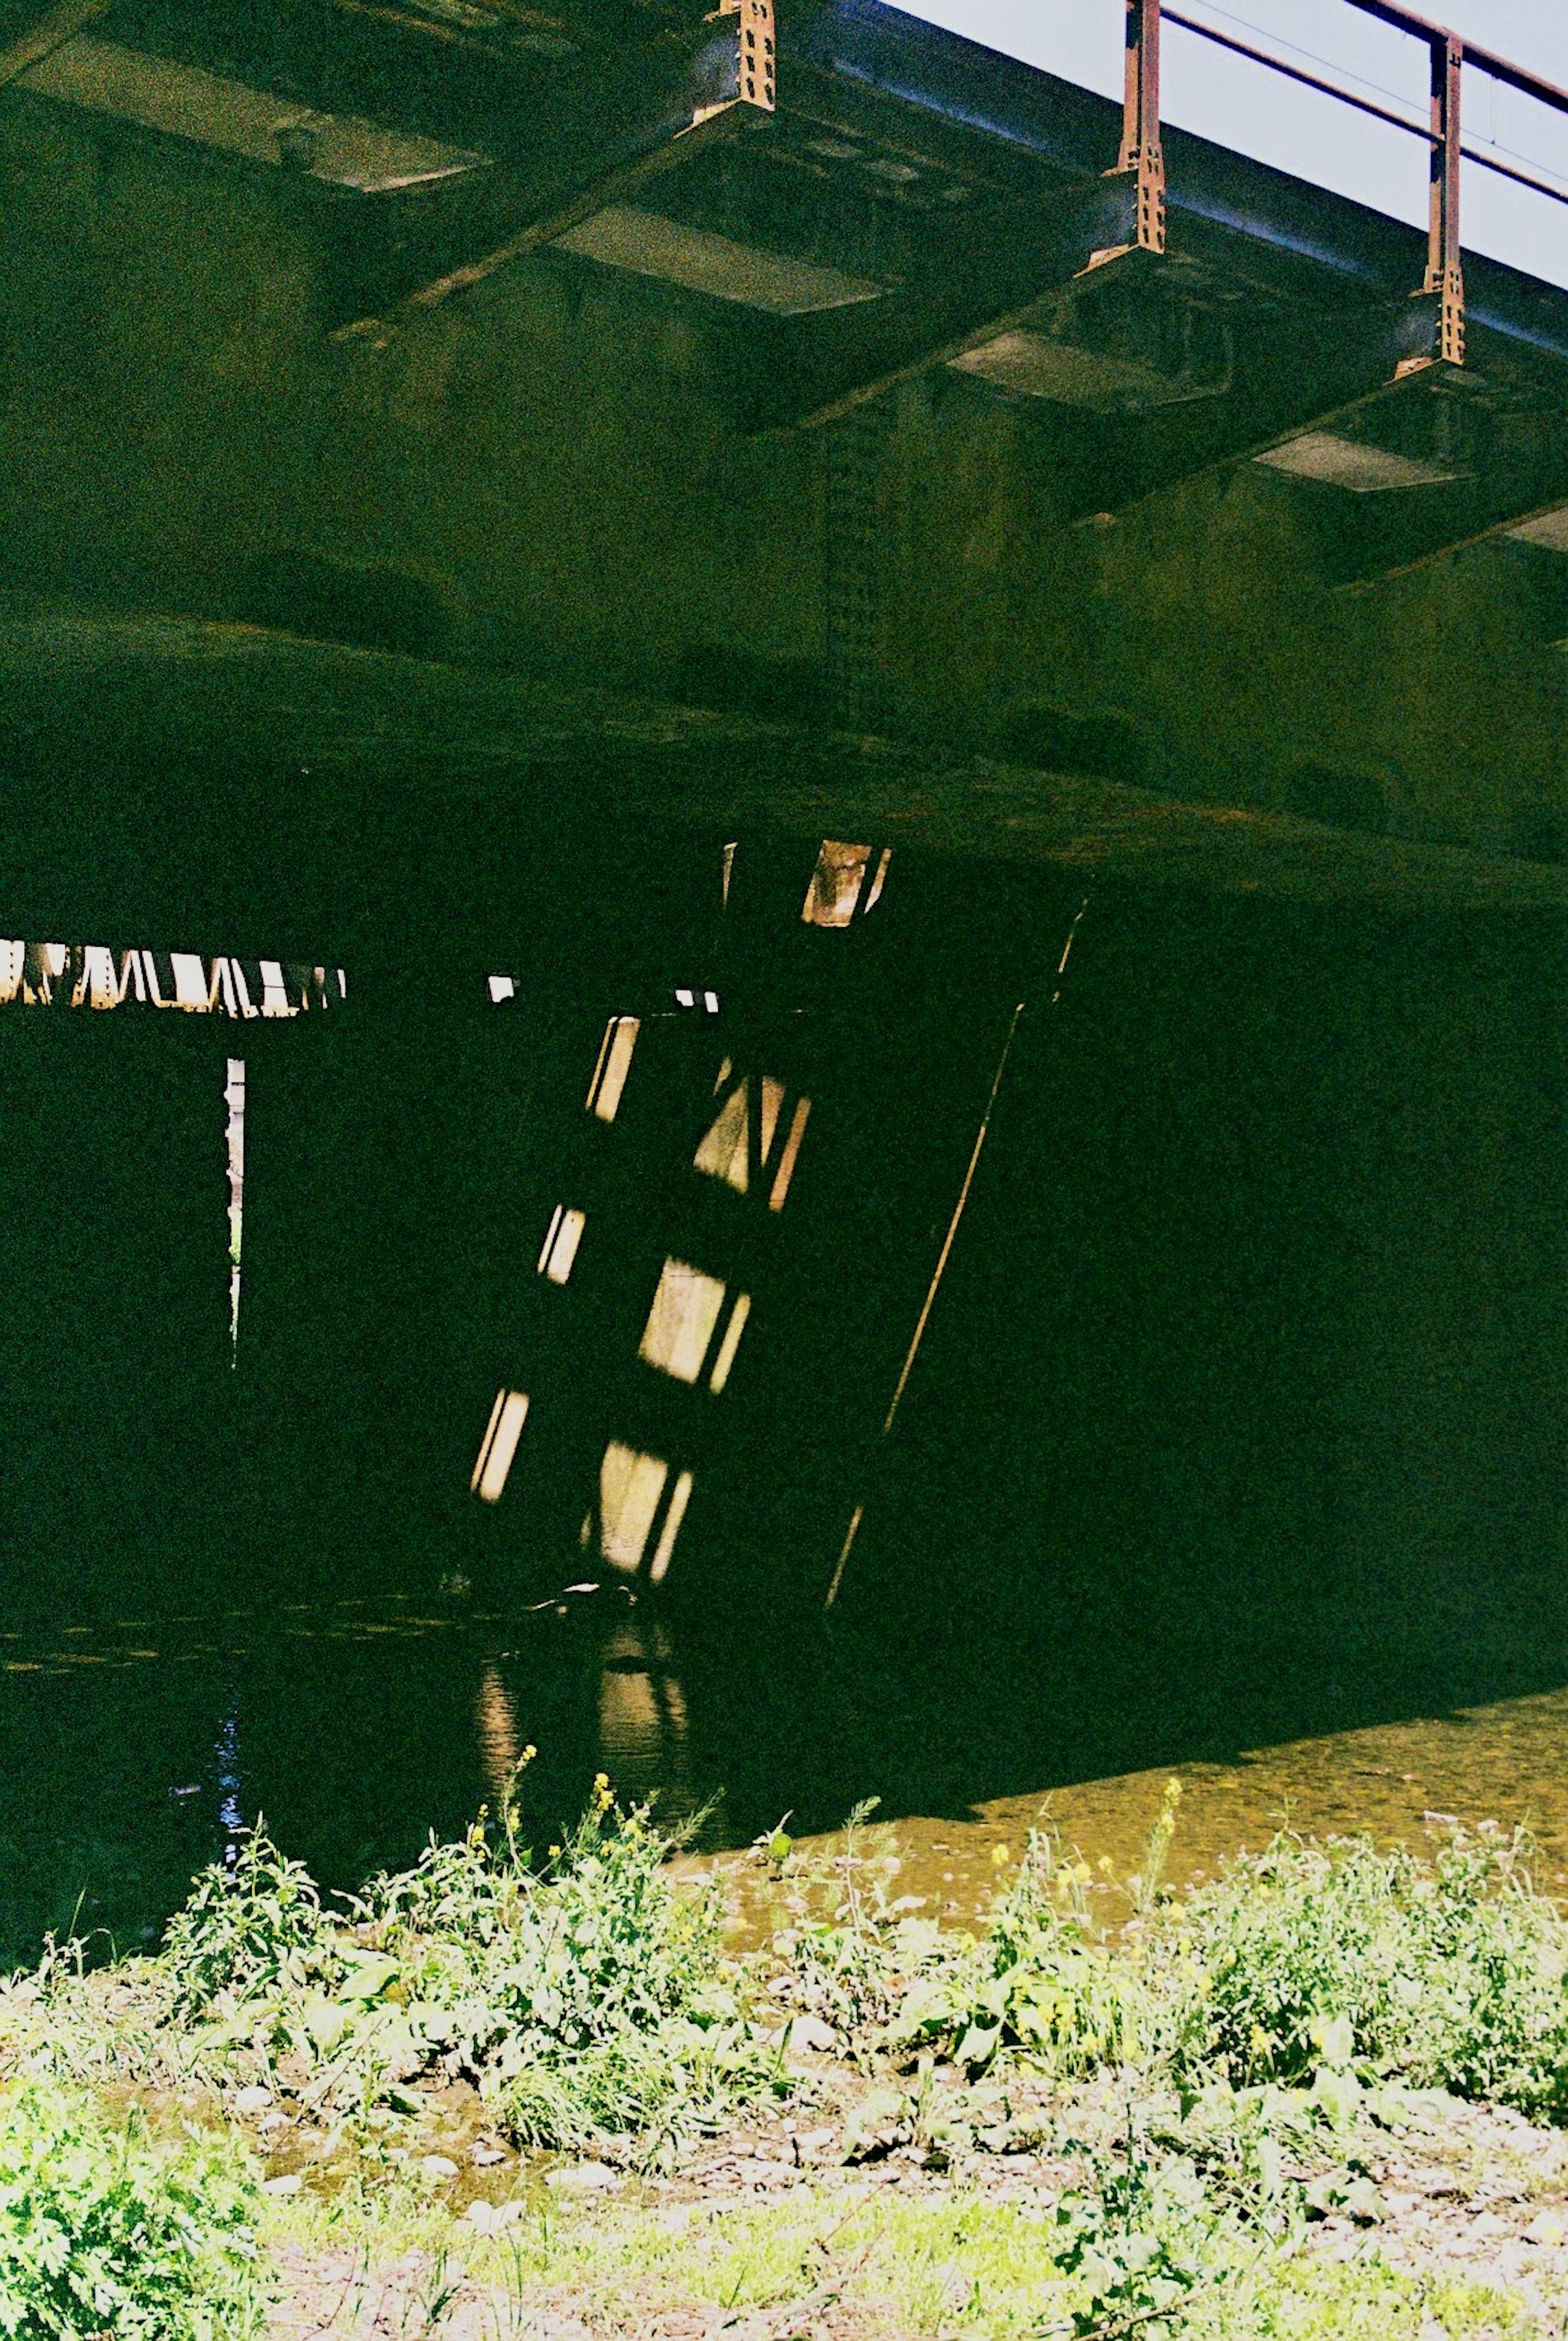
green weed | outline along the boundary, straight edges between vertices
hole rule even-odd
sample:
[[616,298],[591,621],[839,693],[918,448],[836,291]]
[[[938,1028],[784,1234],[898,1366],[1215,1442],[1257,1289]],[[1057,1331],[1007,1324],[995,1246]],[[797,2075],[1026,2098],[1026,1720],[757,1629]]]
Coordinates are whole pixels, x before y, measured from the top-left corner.
[[271,1988],[300,1987],[315,1973],[330,1973],[333,1963],[331,1936],[324,1921],[318,1888],[303,1866],[285,1858],[266,1836],[264,1823],[261,1821],[240,1843],[233,1868],[215,1864],[197,1876],[184,1907],[173,1918],[164,1936],[166,1966],[174,1986],[174,2013],[184,2020],[200,2017],[218,2000],[253,1997]]
[[1090,1938],[1079,1864],[1066,1861],[1049,1830],[1030,1830],[1024,1858],[994,1902],[985,1936],[978,1942],[928,1929],[923,1957],[887,2029],[890,2046],[924,2046],[943,2052],[971,2074],[982,2072],[1006,2049],[1015,2049],[1059,2077],[1077,2077],[1136,2057],[1143,2028],[1144,1987],[1140,1965],[1131,1957],[1113,1957]]
[[1155,1951],[1151,1981],[1163,1998],[1172,2066],[1183,2080],[1214,2073],[1236,2086],[1265,2081],[1302,2086],[1325,2066],[1392,2076],[1554,2118],[1563,2111],[1568,2065],[1568,2011],[1563,1994],[1568,1934],[1554,1907],[1533,1888],[1521,1839],[1456,1831],[1433,1865],[1402,1850],[1380,1852],[1365,1838],[1313,1845],[1282,1834],[1260,1855],[1234,1861],[1219,1882],[1188,1898]]
[[[191,2075],[229,2093],[257,2087],[317,2114],[367,2123],[419,2112],[428,2086],[466,2081],[481,2091],[496,2122],[521,2144],[572,2147],[609,2138],[629,2157],[669,2152],[676,2137],[716,2125],[734,2104],[782,2085],[779,2057],[751,2017],[740,1972],[722,1960],[722,1906],[714,1882],[677,1880],[669,1865],[678,1837],[655,1826],[646,1807],[622,1811],[602,1775],[588,1810],[565,1840],[537,1860],[521,1838],[515,1788],[492,1827],[484,1815],[456,1842],[432,1842],[412,1870],[374,1878],[342,1915],[324,1908],[314,1881],[257,1828],[233,1864],[202,1872],[156,1958],[123,1963],[116,2037],[129,2077],[163,2082]],[[88,1975],[68,1947],[7,1993],[6,2030],[18,2049],[85,2078],[115,1983]]]

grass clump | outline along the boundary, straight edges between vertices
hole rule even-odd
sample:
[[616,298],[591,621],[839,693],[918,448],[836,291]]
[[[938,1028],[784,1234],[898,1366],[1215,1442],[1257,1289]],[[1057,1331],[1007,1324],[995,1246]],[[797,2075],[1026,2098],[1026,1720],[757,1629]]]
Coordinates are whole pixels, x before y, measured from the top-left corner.
[[[1546,2327],[1513,2293],[1465,2269],[1411,2270],[1370,2248],[1353,2261],[1330,2260],[1289,2243],[1265,2248],[1236,2221],[1216,2221],[1191,2178],[1161,2177],[1156,2202],[1141,2190],[1060,2206],[1043,2194],[993,2197],[968,2187],[920,2194],[866,2187],[852,2194],[805,2188],[769,2202],[711,2199],[649,2207],[612,2196],[586,2207],[538,2207],[508,2229],[503,2240],[445,2256],[427,2238],[423,2286],[460,2290],[463,2303],[452,2326],[494,2340],[553,2330],[607,2336],[669,2331],[763,2337],[838,2334],[880,2341],[1539,2341]],[[342,2244],[341,2227],[323,2225],[322,2207],[298,2197],[287,2231],[295,2250]],[[387,2327],[411,2336],[432,2330],[417,2312],[417,2292],[403,2315],[394,2303]],[[406,2261],[411,2238],[392,2238]]]
[[239,2341],[259,2330],[263,2306],[255,2239],[261,2200],[249,2158],[233,2138],[183,2135],[173,2144],[156,2144],[134,2115],[117,2127],[94,2099],[34,2080],[0,2099],[0,2334],[30,2341],[113,2334],[128,2341]]

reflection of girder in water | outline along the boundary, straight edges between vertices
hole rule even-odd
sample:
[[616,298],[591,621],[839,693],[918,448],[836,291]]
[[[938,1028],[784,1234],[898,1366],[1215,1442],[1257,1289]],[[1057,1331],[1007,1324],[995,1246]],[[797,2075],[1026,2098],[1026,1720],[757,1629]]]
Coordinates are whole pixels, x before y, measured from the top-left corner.
[[[0,1007],[54,1011],[84,1009],[96,1014],[134,1008],[221,1017],[233,1021],[288,1021],[347,1004],[346,973],[324,964],[223,954],[214,956],[131,947],[0,938]],[[228,1311],[231,1368],[237,1366],[242,1275],[245,1165],[246,1066],[243,1059],[228,1056],[223,1096],[226,1112]]]
[[[734,891],[709,959],[696,969],[690,933],[666,946],[672,965],[715,981],[681,982],[660,1000],[647,978],[580,1033],[578,1071],[563,1054],[546,1137],[524,1176],[539,1229],[511,1272],[506,1380],[485,1396],[490,1419],[471,1482],[515,1549],[545,1547],[635,1588],[735,1583],[741,1551],[755,1546],[763,1584],[785,1572],[813,1604],[838,1589],[846,1516],[860,1517],[930,1317],[976,1176],[1021,1011],[1013,1007],[997,1061],[995,979],[942,990],[939,1012],[909,1012],[909,985],[945,955],[915,893],[890,913],[888,848],[828,838],[791,883],[761,846],[726,850],[723,872]],[[491,1027],[501,1048],[529,1031],[509,996]],[[1060,985],[1068,946],[1039,973],[1040,993]],[[933,1275],[927,1230],[948,1230]]]
[[246,1076],[244,1061],[232,1057],[226,1060],[227,1076],[224,1096],[227,1111],[227,1154],[229,1197],[229,1223],[231,1366],[236,1366],[243,1260],[243,1194],[244,1187],[244,1128]]
[[494,1662],[486,1665],[475,1695],[474,1723],[486,1783],[499,1805],[512,1788],[521,1753],[513,1698]]
[[[565,1125],[538,1205],[542,1237],[531,1284],[532,1340],[519,1343],[509,1381],[494,1393],[471,1486],[491,1503],[554,1481],[551,1509],[576,1485],[578,1547],[620,1577],[658,1586],[668,1576],[692,1509],[745,1501],[743,1489],[779,1472],[779,1419],[805,1395],[827,1332],[842,1379],[841,1258],[857,1248],[849,1231],[835,1245],[822,1218],[847,1199],[818,1192],[809,1231],[797,1230],[799,1178],[813,1156],[821,1077],[877,1086],[876,1037],[868,1031],[846,1051],[843,1021],[856,997],[842,955],[886,893],[891,850],[826,840],[792,911],[780,903],[753,938],[772,961],[792,919],[811,974],[803,1007],[761,993],[756,1018],[744,1006],[757,990],[733,931],[717,938],[708,971],[722,962],[721,981],[676,985],[673,1008],[615,1007],[601,1028],[579,1115]],[[834,1308],[802,1304],[800,1286],[819,1251],[826,1260]],[[727,915],[737,858],[733,842],[723,851],[719,893]],[[514,987],[490,987],[515,1031]]]
[[154,951],[135,946],[117,952],[109,945],[35,942],[0,938],[0,1006],[88,1008],[101,1012],[131,1005],[199,1013],[219,1013],[234,1020],[286,1019],[346,1002],[346,973],[325,965],[222,955],[207,960],[196,953]]
[[646,1630],[628,1624],[613,1634],[603,1653],[599,1698],[599,1738],[601,1757],[618,1788],[660,1789],[666,1817],[691,1802],[687,1757],[688,1717],[682,1687],[670,1669],[671,1652],[668,1631],[655,1619]]

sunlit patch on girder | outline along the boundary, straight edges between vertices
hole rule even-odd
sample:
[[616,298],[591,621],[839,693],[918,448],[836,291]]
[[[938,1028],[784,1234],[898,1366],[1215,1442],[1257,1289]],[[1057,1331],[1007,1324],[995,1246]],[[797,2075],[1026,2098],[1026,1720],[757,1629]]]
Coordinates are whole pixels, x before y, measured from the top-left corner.
[[587,1101],[587,1108],[599,1119],[610,1123],[616,1118],[640,1027],[640,1020],[631,1015],[612,1015],[608,1021]]
[[765,249],[635,206],[611,204],[559,237],[559,249],[600,264],[647,276],[752,309],[784,315],[799,315],[876,301],[884,288],[873,282],[812,261]]
[[601,1555],[614,1567],[630,1573],[639,1569],[668,1476],[667,1461],[611,1440],[607,1447],[600,1465],[599,1496],[599,1538]]
[[[750,1192],[752,1171],[751,1081],[745,1075],[730,1091],[695,1152],[694,1168],[729,1185],[739,1195]],[[758,1125],[755,1133],[759,1170],[773,1159],[787,1089],[785,1082],[765,1073],[759,1077]],[[788,1195],[810,1110],[810,1099],[801,1096],[796,1101],[768,1201],[771,1210],[780,1210]],[[719,1090],[732,1074],[731,1060],[724,1059],[714,1089]]]
[[774,1211],[781,1210],[787,1199],[810,1110],[810,1100],[803,1096],[797,1101],[776,1176],[769,1198],[769,1208]]
[[1307,431],[1256,455],[1255,463],[1295,477],[1365,494],[1451,483],[1460,475],[1452,470],[1373,444],[1325,431]]
[[[638,1351],[644,1362],[691,1386],[700,1378],[722,1311],[727,1290],[725,1283],[681,1261],[666,1259]],[[741,1292],[734,1300],[712,1369],[709,1385],[715,1394],[721,1392],[729,1378],[750,1309],[750,1295]]]
[[649,1570],[650,1580],[656,1584],[661,1582],[668,1572],[677,1538],[692,1492],[693,1476],[690,1470],[682,1470],[677,1478]]
[[1512,527],[1505,533],[1513,539],[1557,553],[1568,553],[1568,503],[1543,513],[1539,513]]
[[742,1079],[725,1101],[718,1116],[699,1144],[693,1164],[700,1171],[723,1180],[742,1195],[749,1191],[749,1081]]
[[1182,375],[1166,375],[1152,364],[1081,347],[1053,336],[1022,328],[1005,332],[948,361],[953,369],[987,380],[1006,392],[1105,413],[1140,413],[1167,404],[1187,403],[1199,394],[1218,395],[1228,386],[1223,376],[1211,384],[1195,384]]
[[726,1284],[685,1262],[668,1257],[663,1266],[639,1348],[639,1356],[653,1368],[690,1385],[698,1380],[723,1306]]
[[[600,1556],[622,1573],[631,1575],[640,1569],[659,1515],[670,1475],[667,1460],[612,1440],[607,1447],[600,1465],[597,1510]],[[651,1582],[660,1584],[667,1574],[693,1489],[693,1473],[682,1469],[676,1477],[659,1531],[648,1573]],[[582,1523],[581,1540],[586,1547],[593,1535],[595,1515],[591,1509]]]
[[486,165],[488,158],[409,131],[392,129],[356,116],[326,113],[186,63],[79,35],[31,64],[20,76],[21,85],[33,95],[360,193],[383,195],[459,177]]
[[553,1212],[538,1261],[538,1271],[556,1285],[565,1285],[570,1277],[585,1224],[585,1214],[581,1210],[558,1204]]
[[471,1480],[471,1490],[488,1502],[497,1502],[504,1490],[529,1409],[528,1394],[502,1388],[497,1394]]
[[831,929],[849,926],[858,906],[867,911],[873,908],[883,892],[892,848],[883,848],[868,889],[865,885],[873,851],[869,845],[824,839],[800,912],[803,921]]
[[710,1378],[710,1388],[715,1395],[721,1393],[728,1380],[750,1309],[750,1296],[743,1292],[736,1297]]

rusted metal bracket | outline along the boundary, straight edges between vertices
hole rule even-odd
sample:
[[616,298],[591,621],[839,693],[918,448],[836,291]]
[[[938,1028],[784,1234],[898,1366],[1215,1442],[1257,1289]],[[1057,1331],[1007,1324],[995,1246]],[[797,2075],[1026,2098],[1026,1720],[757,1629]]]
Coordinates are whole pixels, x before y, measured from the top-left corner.
[[712,24],[732,16],[738,19],[734,92],[712,105],[699,110],[691,126],[726,112],[739,103],[769,114],[776,109],[777,57],[774,0],[720,0],[720,5],[705,20]]
[[1136,173],[1135,243],[1137,249],[1163,255],[1166,250],[1166,177],[1160,131],[1159,62],[1161,0],[1126,0],[1125,91],[1122,141],[1117,169]]
[[[1429,344],[1400,359],[1396,378],[1437,363],[1458,366],[1464,363],[1465,317],[1460,238],[1461,84],[1467,52],[1462,37],[1389,0],[1351,0],[1351,5],[1427,43],[1432,67],[1428,127],[1250,42],[1171,8],[1163,11],[1179,26],[1202,39],[1427,141],[1431,152],[1428,253],[1419,299],[1437,302]],[[1131,167],[1148,141],[1158,142],[1158,58],[1148,47],[1151,36],[1157,45],[1160,0],[1127,0],[1127,55],[1122,165]],[[1489,52],[1472,48],[1470,60],[1483,70],[1568,112],[1568,94],[1523,74]],[[1476,149],[1471,159],[1564,201],[1559,191]]]
[[1428,259],[1423,291],[1438,295],[1440,304],[1434,355],[1443,363],[1460,366],[1464,359],[1465,319],[1460,240],[1461,93],[1464,45],[1458,35],[1445,34],[1432,40],[1432,134]]
[[[1465,315],[1460,239],[1461,86],[1466,48],[1461,36],[1383,0],[1354,0],[1354,5],[1427,40],[1431,58],[1429,234],[1427,263],[1419,298],[1437,299],[1434,329],[1430,347],[1401,361],[1399,374],[1418,370],[1434,362],[1457,366],[1464,363]],[[1162,0],[1125,0],[1126,20],[1123,134],[1118,168],[1136,174],[1136,234],[1137,248],[1160,254],[1166,251],[1166,180],[1160,137],[1159,47]],[[1199,35],[1408,129],[1420,134],[1417,125],[1245,42],[1171,9],[1173,20]],[[1484,71],[1500,70],[1491,53],[1475,53]],[[1563,95],[1542,85],[1539,93],[1555,100]],[[1500,72],[1517,81],[1520,77],[1504,66]]]
[[739,72],[740,101],[771,113],[776,105],[776,33],[773,0],[740,0],[739,11],[740,22]]

